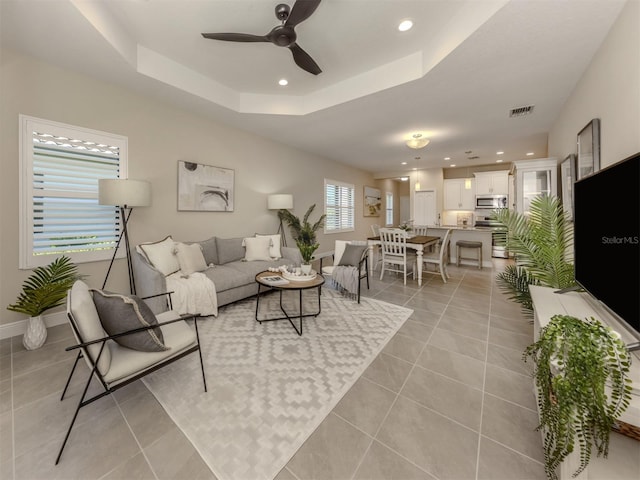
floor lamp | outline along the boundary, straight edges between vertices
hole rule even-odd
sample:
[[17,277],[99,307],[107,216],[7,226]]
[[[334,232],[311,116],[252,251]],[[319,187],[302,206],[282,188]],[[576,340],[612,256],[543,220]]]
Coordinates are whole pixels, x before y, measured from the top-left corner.
[[[267,206],[269,210],[279,210],[284,209],[288,210],[293,208],[293,195],[289,194],[274,194],[268,196],[267,202]],[[281,217],[277,233],[281,235],[281,242],[282,246],[287,246],[286,240],[286,236]]]
[[130,288],[130,294],[136,294],[136,292],[127,225],[134,207],[142,207],[149,206],[151,202],[151,192],[150,183],[145,181],[125,179],[99,179],[99,205],[111,205],[119,207],[122,226],[122,231],[119,236],[101,289],[105,288],[111,269],[121,242],[124,236]]

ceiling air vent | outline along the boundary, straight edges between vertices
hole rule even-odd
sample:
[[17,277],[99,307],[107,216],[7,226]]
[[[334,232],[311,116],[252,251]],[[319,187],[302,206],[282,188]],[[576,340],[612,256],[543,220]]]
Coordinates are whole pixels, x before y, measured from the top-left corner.
[[468,160],[473,160],[481,158],[477,155],[473,155],[466,158],[470,159]]
[[527,115],[532,113],[534,108],[534,105],[528,105],[526,106],[525,106],[518,107],[511,109],[509,113],[509,117],[519,117]]

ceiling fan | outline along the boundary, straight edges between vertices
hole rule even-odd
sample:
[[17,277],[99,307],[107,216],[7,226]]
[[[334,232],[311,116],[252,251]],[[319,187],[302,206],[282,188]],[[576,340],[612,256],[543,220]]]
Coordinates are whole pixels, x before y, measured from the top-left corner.
[[278,4],[275,8],[276,17],[283,23],[273,28],[267,35],[256,35],[240,33],[202,33],[202,36],[209,39],[240,42],[270,42],[277,46],[283,47],[287,47],[291,50],[295,62],[299,67],[312,74],[317,75],[322,71],[315,61],[296,43],[297,37],[294,29],[296,25],[302,22],[311,16],[319,5],[321,0],[297,0],[291,8],[285,4]]

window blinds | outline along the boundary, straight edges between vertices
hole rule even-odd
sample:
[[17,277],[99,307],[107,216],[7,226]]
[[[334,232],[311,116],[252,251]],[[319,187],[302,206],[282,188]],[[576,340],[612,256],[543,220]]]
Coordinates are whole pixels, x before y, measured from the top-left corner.
[[326,215],[325,224],[325,228],[327,232],[335,232],[354,229],[355,219],[355,201],[354,194],[355,190],[353,185],[327,180],[325,182],[325,191],[326,195],[325,202],[325,211]]

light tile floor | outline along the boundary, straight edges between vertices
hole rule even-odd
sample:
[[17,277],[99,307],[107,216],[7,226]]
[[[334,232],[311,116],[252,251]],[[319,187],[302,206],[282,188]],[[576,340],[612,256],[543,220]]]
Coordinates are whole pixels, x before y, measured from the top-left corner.
[[[371,278],[371,288],[364,295],[413,308],[415,312],[335,408],[279,474],[277,480],[304,479],[545,479],[540,433],[536,432],[537,416],[529,365],[522,361],[522,351],[532,340],[532,324],[496,287],[495,276],[505,261],[494,259],[494,269],[450,266],[451,280],[445,285],[439,276],[427,275],[421,288],[413,281],[404,286],[400,278],[388,273],[383,281]],[[72,343],[68,326],[51,327],[46,345],[36,351],[24,351],[20,336],[0,341],[0,479],[206,479],[215,478],[196,451],[140,381],[81,410],[60,464],[54,467],[54,459],[80,393],[79,375],[71,387],[68,400],[58,401],[74,356],[63,349]]]

